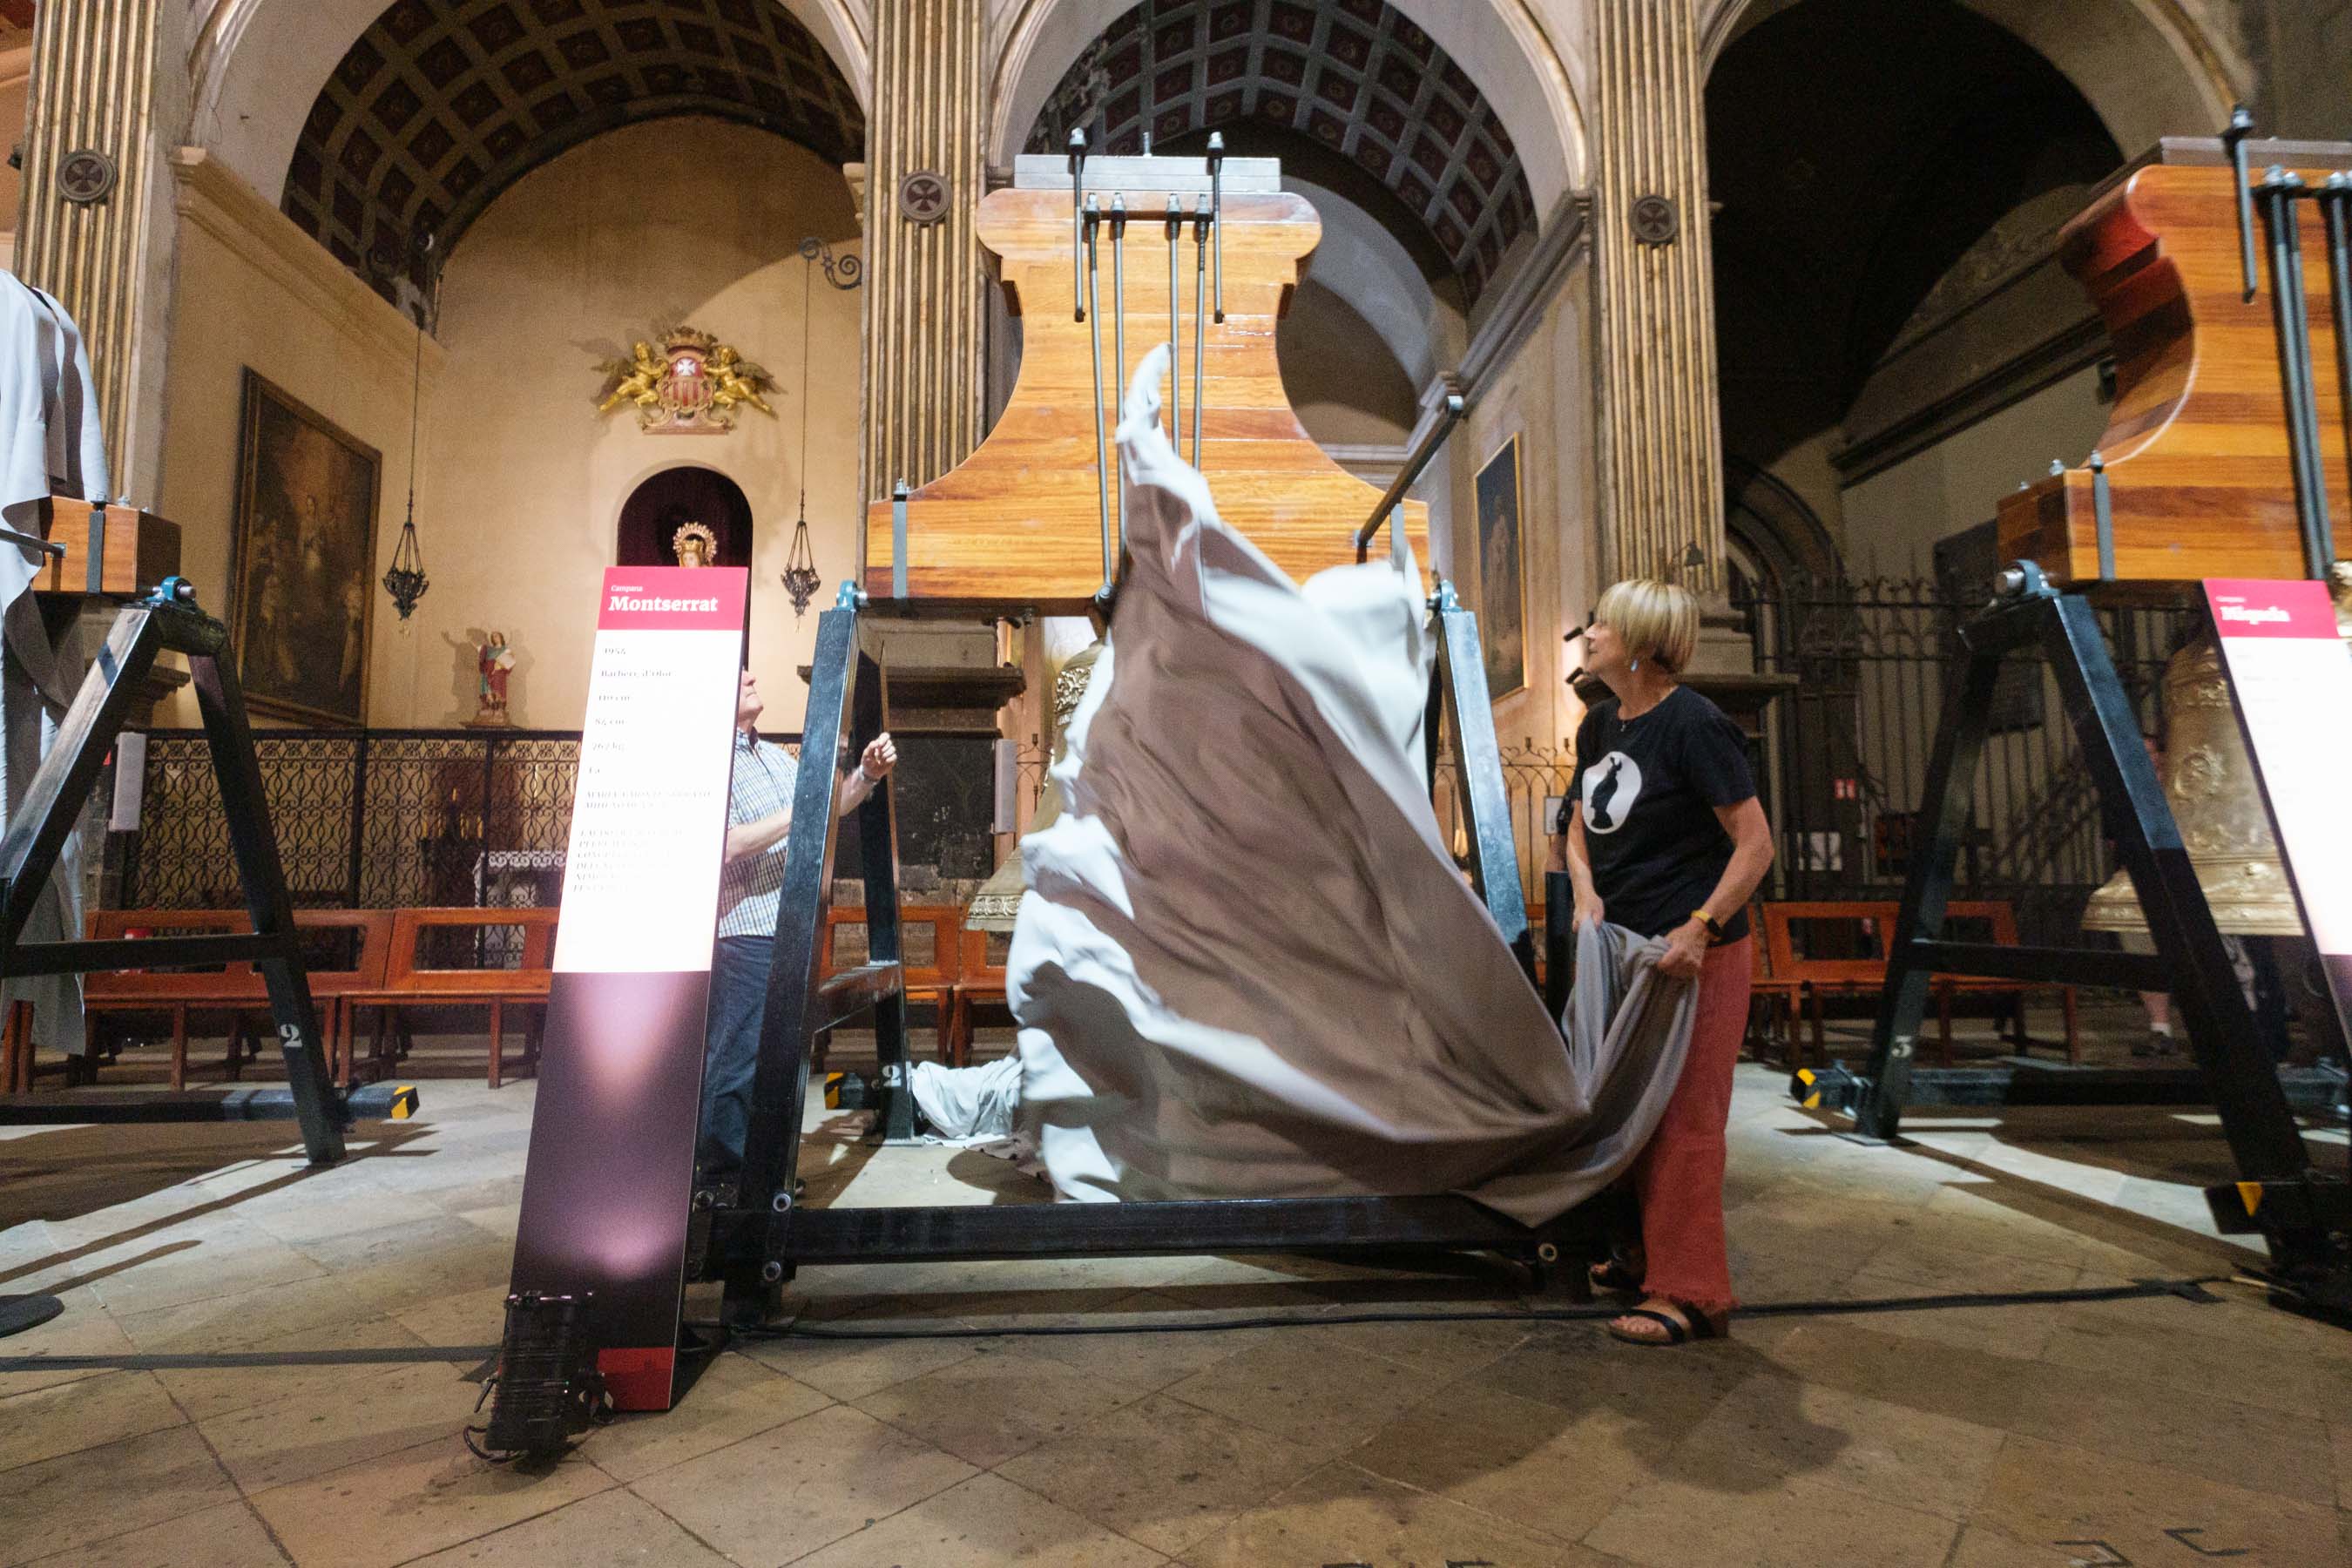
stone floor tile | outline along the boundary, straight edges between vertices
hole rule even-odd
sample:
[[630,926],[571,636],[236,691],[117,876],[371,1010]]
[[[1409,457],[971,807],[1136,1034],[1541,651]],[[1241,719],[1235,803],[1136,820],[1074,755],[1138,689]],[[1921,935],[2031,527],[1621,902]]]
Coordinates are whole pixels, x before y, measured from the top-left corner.
[[972,1339],[827,1340],[800,1336],[741,1337],[733,1342],[740,1353],[838,1400],[855,1400],[913,1378],[970,1360],[985,1342]]
[[1029,1450],[999,1467],[997,1474],[1161,1553],[1177,1554],[1229,1524],[1236,1515],[1303,1477],[1320,1462],[1315,1454],[1287,1440],[1175,1399],[1155,1394]]
[[868,1414],[980,1468],[989,1468],[1019,1453],[1139,1398],[1150,1391],[1086,1373],[1066,1363],[1022,1349],[986,1344],[971,1358],[866,1394],[851,1402]]
[[1484,1386],[1553,1405],[1577,1415],[1601,1411],[1621,1416],[1639,1431],[1643,1448],[1663,1454],[1752,1373],[1767,1364],[1760,1351],[1737,1337],[1727,1342],[1706,1342],[1668,1352],[1622,1343],[1608,1337],[1597,1322],[1547,1325],[1520,1347],[1484,1369],[1474,1380]]
[[187,1418],[151,1373],[126,1370],[0,1398],[0,1472],[184,1424]]
[[[2077,1308],[2054,1304],[2021,1304],[1822,1314],[1780,1320],[1790,1328],[1801,1322],[1853,1324],[1880,1334],[1937,1342],[1951,1346],[2013,1359],[2037,1359],[2059,1327]],[[1816,1294],[1828,1300],[1889,1300],[1931,1294],[1916,1280],[1887,1278],[1865,1272],[1822,1289]],[[1752,1336],[1761,1323],[1752,1319],[1740,1326]]]
[[[92,1283],[110,1311],[123,1318],[179,1305],[261,1289],[269,1286],[316,1278],[326,1272],[317,1262],[254,1226],[234,1221],[191,1231],[175,1231],[126,1244],[128,1248],[176,1247],[126,1268],[95,1279]],[[89,1260],[102,1265],[113,1249]]]
[[2335,1479],[2324,1422],[2315,1415],[2292,1415],[2189,1388],[2116,1373],[2093,1373],[2042,1363],[2021,1393],[2004,1423],[2011,1432],[2095,1450],[2116,1458],[2172,1468],[2215,1481],[2312,1502],[2334,1502]]
[[[2220,1392],[2232,1400],[2293,1415],[2352,1410],[2352,1359],[2292,1353],[2273,1343],[2206,1332],[2204,1320],[2214,1313],[2226,1322],[2242,1321],[2251,1314],[2167,1299],[2151,1310],[2128,1319],[2071,1311],[2042,1352],[2042,1358],[2079,1371],[2148,1379],[2200,1394]],[[2341,1329],[2331,1331],[2341,1339],[2352,1338]]]
[[1955,1521],[1801,1478],[1782,1477],[1766,1468],[1713,1464],[1703,1470],[1674,1466],[1661,1478],[1633,1489],[1584,1539],[1586,1544],[1633,1563],[1664,1568],[1885,1568],[1896,1564],[1940,1564],[1958,1531]]
[[1444,1497],[1562,1540],[1580,1540],[1629,1489],[1655,1475],[1672,1439],[1611,1406],[1571,1411],[1473,1381],[1447,1388],[1385,1427],[1349,1456],[1349,1462],[1374,1474]]
[[198,1427],[238,1485],[249,1495],[418,1447],[437,1437],[451,1436],[470,1419],[479,1389],[461,1379],[461,1369],[446,1363],[334,1366],[332,1378],[306,1380],[296,1394],[202,1419]]
[[1762,1350],[1763,1360],[1787,1376],[1998,1429],[2006,1429],[2024,1391],[2048,1370],[2042,1363],[1948,1343],[1879,1331],[1866,1317],[1823,1317],[1801,1320]]
[[2057,1291],[2073,1287],[2084,1268],[2080,1259],[2055,1260],[2037,1256],[1999,1255],[1948,1244],[1939,1237],[1912,1235],[1893,1242],[1871,1255],[1859,1272],[1905,1283],[1919,1295]]
[[1235,1523],[1182,1555],[1186,1568],[1308,1568],[1322,1564],[1364,1564],[1370,1568],[1434,1568],[1445,1563],[1489,1563],[1512,1568],[1598,1568],[1618,1560],[1519,1527],[1454,1501],[1382,1479],[1345,1462],[1327,1466],[1241,1517]]
[[[92,1450],[70,1454],[0,1474],[0,1565],[14,1565],[39,1556],[78,1553],[90,1543],[236,1500],[236,1489],[193,1427],[180,1425]],[[101,1478],[107,1507],[92,1506]]]
[[395,1321],[424,1343],[439,1346],[497,1346],[503,1339],[509,1284],[503,1281],[402,1307],[392,1314]]
[[[401,1364],[297,1364],[271,1366],[168,1368],[154,1373],[193,1420],[202,1422],[259,1405],[297,1399],[330,1400],[349,1394],[375,1375],[400,1369]],[[417,1339],[390,1319],[378,1318],[281,1333],[259,1343],[248,1342],[223,1348],[239,1355],[418,1346]],[[460,1363],[436,1363],[450,1377],[466,1369]]]
[[[2105,1541],[2115,1554],[2143,1564],[2200,1562],[2187,1542],[2207,1553],[2243,1552],[2235,1561],[2247,1564],[2310,1565],[2343,1562],[2338,1510],[2324,1504],[2294,1502],[2270,1492],[2222,1485],[2177,1468],[2136,1463],[2071,1446],[2011,1436],[2000,1455],[1969,1524],[2058,1554],[2058,1542]],[[2209,1429],[2200,1435],[2209,1442],[2227,1442],[2227,1433]],[[2168,1531],[2200,1531],[2184,1539]],[[2077,1546],[2074,1555],[2096,1556]]]
[[375,1317],[339,1282],[321,1272],[298,1280],[203,1298],[176,1305],[116,1314],[123,1331],[140,1352],[149,1353],[206,1354],[286,1342],[297,1336],[337,1332]]
[[771,1368],[732,1353],[719,1354],[676,1406],[668,1412],[623,1415],[591,1436],[583,1450],[600,1468],[624,1481],[635,1480],[811,1414],[834,1402],[829,1397]]
[[1329,1342],[1316,1329],[1289,1329],[1270,1342],[1222,1362],[1162,1391],[1168,1395],[1288,1439],[1322,1458],[1334,1458],[1360,1445],[1403,1412],[1438,1392],[1448,1379]]
[[[1313,1330],[1325,1343],[1353,1349],[1441,1376],[1464,1378],[1501,1359],[1530,1338],[1534,1325],[1525,1319],[1502,1318],[1492,1321],[1441,1321],[1342,1324]],[[1459,1310],[1475,1311],[1512,1310],[1507,1303],[1460,1304]]]
[[697,1537],[742,1564],[785,1563],[960,1483],[976,1474],[974,1468],[850,1406],[836,1405],[637,1481],[630,1489]]
[[1784,1477],[1805,1477],[1873,1500],[1957,1520],[1964,1518],[1982,1489],[2005,1436],[1999,1430],[1829,1387],[1798,1383],[1775,1372],[1753,1375],[1715,1407],[1673,1453],[1673,1468],[1687,1476],[1759,1468]]
[[194,1513],[70,1549],[36,1563],[54,1568],[283,1568],[289,1562],[249,1504],[240,1500],[201,1510]]
[[626,1490],[614,1489],[416,1561],[413,1568],[541,1568],[559,1563],[564,1568],[731,1568],[727,1560],[647,1503]]
[[985,1473],[861,1530],[799,1561],[795,1568],[1154,1568],[1168,1559],[1000,1477]]
[[[93,1289],[82,1286],[59,1297],[64,1310],[47,1322],[0,1342],[0,1354],[13,1358],[46,1356],[61,1357],[114,1356],[130,1353],[133,1347],[117,1321],[103,1308]],[[0,1398],[100,1374],[103,1371],[60,1367],[45,1370],[0,1373]],[[0,1284],[0,1292],[16,1293]]]
[[[1247,1314],[1197,1307],[1160,1290],[1127,1293],[1089,1310],[1056,1313],[1040,1322],[1052,1327],[1119,1328],[1122,1331],[1035,1335],[1013,1341],[1024,1349],[1139,1389],[1160,1389],[1272,1340],[1283,1331],[1272,1329],[1203,1329],[1188,1326],[1226,1321]],[[1137,1325],[1170,1325],[1160,1332]]]
[[413,1447],[250,1496],[254,1507],[300,1568],[388,1568],[555,1510],[616,1484],[583,1458],[573,1456],[545,1469],[488,1465],[465,1448],[453,1421],[441,1436]]

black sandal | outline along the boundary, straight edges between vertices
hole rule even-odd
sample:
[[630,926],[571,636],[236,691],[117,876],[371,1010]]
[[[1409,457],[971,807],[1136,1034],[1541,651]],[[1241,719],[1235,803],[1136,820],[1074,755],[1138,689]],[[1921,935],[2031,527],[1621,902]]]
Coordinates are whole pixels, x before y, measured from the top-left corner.
[[[1727,1321],[1719,1326],[1714,1317],[1685,1303],[1675,1301],[1669,1303],[1685,1316],[1681,1320],[1657,1310],[1635,1307],[1603,1326],[1612,1337],[1627,1343],[1654,1348],[1677,1347],[1692,1341],[1727,1337]],[[1667,1335],[1662,1342],[1657,1337],[1621,1330],[1617,1323],[1626,1317],[1639,1319],[1658,1324]]]

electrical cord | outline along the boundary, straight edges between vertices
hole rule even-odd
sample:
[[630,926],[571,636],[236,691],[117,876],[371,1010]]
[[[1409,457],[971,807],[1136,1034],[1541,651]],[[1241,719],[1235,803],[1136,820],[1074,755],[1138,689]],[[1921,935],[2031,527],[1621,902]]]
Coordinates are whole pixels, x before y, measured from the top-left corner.
[[[725,1330],[716,1322],[688,1321],[688,1329],[769,1339],[868,1340],[974,1339],[1227,1331],[1250,1329],[1330,1327],[1376,1323],[1602,1321],[1623,1314],[1622,1305],[1593,1304],[1513,1310],[1429,1310],[1357,1312],[1326,1315],[1276,1314],[1167,1321],[1067,1323],[992,1328],[837,1328],[799,1321]],[[478,1345],[179,1354],[72,1355],[0,1357],[0,1374],[50,1371],[186,1370],[476,1362],[491,1363],[501,1353],[499,1345]],[[2034,1291],[1933,1294],[1904,1297],[1774,1302],[1741,1306],[1732,1315],[1740,1318],[1854,1315],[1885,1312],[2084,1303],[2169,1297],[2198,1304],[2215,1304],[2223,1300],[2204,1287],[2231,1282],[2238,1277],[2218,1275],[2179,1279],[2142,1279],[2120,1286]],[[2242,1282],[2270,1289],[2273,1282],[2254,1279]]]
[[[1595,1304],[1507,1311],[1439,1311],[1370,1312],[1321,1315],[1284,1314],[1169,1321],[1032,1325],[1005,1328],[929,1328],[846,1329],[794,1321],[732,1330],[748,1337],[827,1340],[916,1340],[1076,1336],[1157,1332],[1211,1332],[1248,1329],[1326,1327],[1373,1323],[1601,1321],[1624,1315],[1625,1306]],[[2213,1276],[2177,1280],[2146,1279],[2121,1286],[2037,1291],[1939,1294],[1893,1298],[1767,1303],[1738,1308],[1733,1317],[1823,1316],[1895,1311],[2096,1302],[2170,1296],[2199,1304],[2218,1304],[2222,1299],[2203,1289],[2206,1285],[2227,1282],[2229,1276]],[[692,1323],[697,1330],[718,1330],[715,1323]]]

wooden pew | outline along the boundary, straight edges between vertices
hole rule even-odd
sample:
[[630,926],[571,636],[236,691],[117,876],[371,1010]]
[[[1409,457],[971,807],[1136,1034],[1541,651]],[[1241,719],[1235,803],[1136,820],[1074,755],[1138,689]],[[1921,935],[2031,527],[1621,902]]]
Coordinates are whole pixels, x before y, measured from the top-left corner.
[[[232,1015],[231,1042],[225,1068],[231,1079],[240,1078],[246,1058],[243,1016],[268,1007],[264,978],[249,963],[237,963],[209,970],[96,972],[84,976],[85,1026],[88,1033],[86,1062],[94,1074],[100,1043],[100,1016],[110,1014],[161,1013],[170,1019],[172,1031],[171,1082],[174,1090],[184,1088],[189,1015],[219,1010]],[[330,1060],[348,1047],[350,1016],[345,1004],[350,994],[383,984],[393,916],[383,910],[297,910],[294,916],[298,931],[352,932],[353,958],[349,967],[315,966],[307,973]],[[249,931],[252,923],[243,910],[100,910],[88,914],[85,931],[92,939],[114,940],[138,933],[183,935]],[[29,1089],[29,1071],[21,1073]]]
[[[448,907],[393,910],[386,969],[380,987],[355,990],[342,998],[345,1007],[373,1006],[379,1012],[370,1066],[379,1072],[395,1058],[387,1043],[387,1032],[396,1028],[406,1041],[400,1016],[406,1008],[422,1005],[478,1005],[487,1007],[489,1024],[488,1087],[502,1087],[505,1070],[503,1049],[506,1009],[516,1005],[542,1010],[527,1035],[523,1063],[536,1068],[539,1033],[551,986],[552,948],[560,910],[551,908],[479,908]],[[467,928],[483,933],[518,932],[518,962],[511,967],[430,966],[419,952],[427,934]],[[341,1080],[348,1083],[352,1066],[347,1050],[341,1068]]]
[[[1895,900],[1819,900],[1770,902],[1762,907],[1771,974],[1775,980],[1800,985],[1811,1017],[1813,1048],[1817,1061],[1828,1062],[1822,1004],[1825,996],[1876,994],[1885,988],[1886,953],[1893,940],[1899,907]],[[1937,975],[1931,983],[1938,1008],[1940,1060],[1950,1062],[1953,1003],[1957,997],[1979,996],[2006,1001],[2021,1054],[2032,1047],[2025,1026],[2024,996],[2034,985],[2000,978]],[[1794,926],[1802,921],[1849,922],[1868,927],[1874,953],[1845,958],[1813,957],[1800,952]],[[1947,927],[1982,924],[1986,941],[2014,946],[2019,941],[2012,906],[2004,900],[1952,900],[1947,906]],[[2081,1054],[2075,987],[2060,986],[2068,1061],[2079,1064]]]

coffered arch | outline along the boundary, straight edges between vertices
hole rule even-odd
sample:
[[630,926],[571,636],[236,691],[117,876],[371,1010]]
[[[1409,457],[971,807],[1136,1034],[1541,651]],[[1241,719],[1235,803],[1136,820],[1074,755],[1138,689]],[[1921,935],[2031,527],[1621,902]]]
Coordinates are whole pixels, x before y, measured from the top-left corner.
[[707,114],[755,125],[802,143],[835,164],[861,156],[865,121],[854,89],[805,26],[771,0],[396,0],[351,45],[313,101],[291,155],[280,198],[287,215],[388,295],[402,270],[423,281],[413,237],[436,236],[445,255],[477,214],[520,176],[571,147],[624,123],[684,114]]
[[1223,129],[1237,153],[1250,153],[1252,133],[1306,139],[1346,159],[1393,195],[1405,219],[1426,231],[1471,300],[1484,289],[1511,243],[1536,226],[1535,201],[1513,137],[1470,75],[1419,25],[1382,0],[1145,0],[1121,15],[1066,71],[1028,132],[1025,152],[1058,152],[1074,126],[1095,132],[1097,150],[1113,154],[1138,153],[1147,138],[1161,144]]

